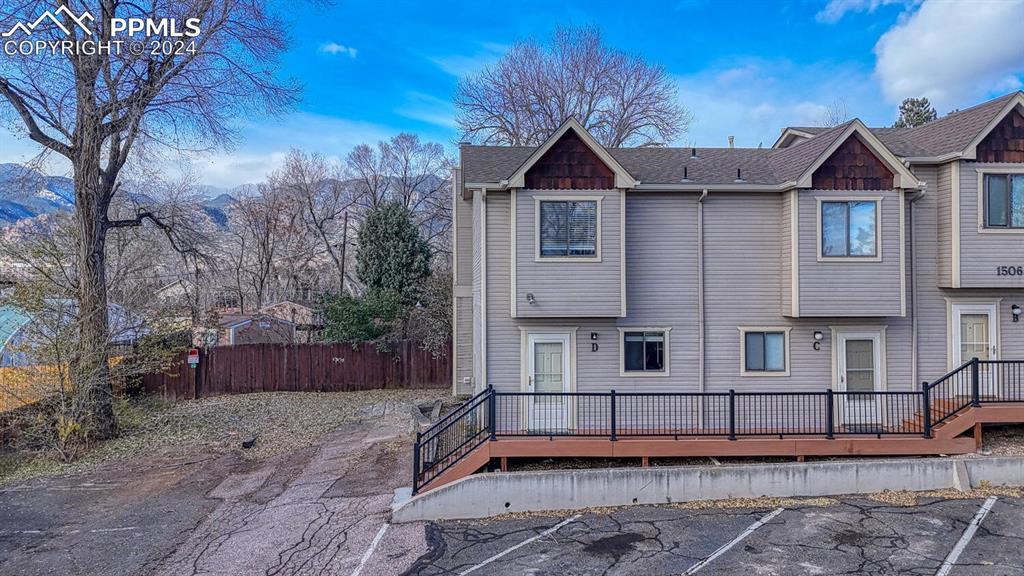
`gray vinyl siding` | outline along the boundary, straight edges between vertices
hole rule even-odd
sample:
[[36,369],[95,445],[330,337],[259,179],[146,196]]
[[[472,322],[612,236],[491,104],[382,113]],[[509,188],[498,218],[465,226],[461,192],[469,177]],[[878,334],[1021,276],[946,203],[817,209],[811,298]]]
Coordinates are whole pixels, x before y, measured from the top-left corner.
[[614,342],[605,342],[613,356],[615,386],[621,390],[679,391],[696,392],[698,385],[698,281],[697,194],[637,193],[629,192],[626,198],[626,263],[627,317],[618,320],[619,327],[670,327],[670,377],[618,377],[618,363],[622,344],[616,329]]
[[[711,195],[705,202],[705,267],[707,334],[707,391],[750,390],[794,390],[821,391],[833,386],[831,327],[854,326],[869,328],[886,326],[886,361],[888,390],[910,390],[910,322],[904,318],[789,318],[782,315],[778,307],[781,292],[780,283],[776,277],[785,230],[788,234],[790,222],[773,216],[780,213],[783,194],[758,194],[722,193]],[[790,335],[790,376],[740,377],[740,331],[742,327],[792,327]],[[822,330],[824,337],[819,351],[813,349],[813,332]],[[801,231],[808,222],[801,213]]]
[[943,179],[948,177],[951,171],[948,164],[937,167],[915,167],[914,171],[918,178],[925,181],[929,192],[914,205],[914,225],[918,302],[917,308],[918,334],[918,374],[920,380],[934,381],[954,367],[948,353],[951,343],[949,308],[950,302],[965,301],[1001,301],[998,315],[999,331],[998,356],[1005,359],[1024,359],[1024,330],[1021,323],[1012,324],[1010,306],[1024,302],[1020,290],[1006,289],[952,289],[945,287],[948,283],[940,278],[948,278],[951,262],[947,256],[952,237],[948,227],[941,223],[950,221],[951,207],[948,196],[941,193],[944,189]]
[[472,293],[474,256],[472,202],[464,199],[461,193],[461,171],[455,169],[453,187],[456,192],[453,197],[453,202],[455,275],[453,288],[455,317],[454,338],[456,348],[453,352],[454,390],[456,394],[467,394],[472,392],[474,336],[473,327],[473,298]]
[[986,169],[997,170],[1010,168],[1021,169],[1024,165],[1018,164],[991,164],[968,162],[962,162],[960,171],[961,191],[960,214],[961,264],[961,288],[1024,288],[1024,276],[997,276],[996,269],[1000,266],[1024,266],[1024,233],[985,233],[980,231],[982,224],[979,207],[981,200],[981,191],[979,185],[978,169]]
[[953,192],[952,179],[953,162],[936,167],[932,180],[926,180],[928,195],[934,198],[927,198],[925,204],[930,205],[935,217],[934,221],[936,242],[936,268],[938,285],[944,287],[953,287],[953,237],[952,196]]
[[473,353],[474,349],[473,336],[473,301],[471,297],[458,297],[455,302],[458,321],[457,330],[458,330],[457,347],[454,354],[455,393],[460,395],[473,393]]
[[[939,277],[949,278],[950,264],[948,246],[949,237],[948,226],[943,233],[939,222],[949,222],[950,207],[948,197],[943,198],[941,187],[937,181],[942,179],[944,170],[948,179],[948,168],[928,166],[914,168],[915,175],[927,184],[926,194],[908,208],[908,219],[913,209],[913,229],[907,228],[908,241],[913,237],[916,280],[912,278],[908,281],[908,291],[913,291],[915,281],[917,286],[918,368],[919,380],[934,380],[946,373],[947,337],[946,307],[943,292],[939,287]],[[946,259],[938,254],[942,252],[942,244],[940,239],[944,234],[946,238]],[[908,318],[914,313],[913,302],[908,297]],[[908,274],[910,269],[908,251]]]
[[794,205],[792,192],[782,193],[781,204],[779,237],[781,241],[779,254],[780,270],[779,280],[780,284],[780,305],[781,313],[787,316],[792,315],[793,309],[792,277],[793,271],[793,262],[792,251],[793,239],[791,222]]
[[[521,317],[617,317],[621,315],[622,302],[621,265],[621,222],[620,191],[541,191],[521,190],[516,193],[516,295],[517,301],[516,316]],[[600,203],[600,228],[601,260],[597,262],[556,260],[536,262],[537,240],[536,196],[572,196],[603,197]],[[526,293],[533,293],[535,304],[528,303]],[[506,236],[501,242],[508,244],[512,237]]]
[[[902,247],[900,243],[900,193],[892,191],[858,191],[854,193],[843,191],[807,190],[799,193],[799,279],[800,317],[840,316],[857,317],[902,315],[900,282]],[[818,261],[818,199],[839,199],[851,196],[881,196],[879,228],[882,242],[877,246],[882,261]]]
[[[713,392],[771,390],[823,390],[833,386],[833,328],[884,328],[887,390],[917,390],[921,380],[935,380],[947,372],[948,299],[1000,299],[1000,358],[1024,358],[1024,323],[1012,324],[1008,307],[1024,301],[1019,289],[955,290],[939,287],[939,228],[941,195],[933,193],[941,169],[921,166],[914,171],[927,182],[929,192],[914,205],[914,234],[918,299],[918,378],[912,377],[910,300],[907,315],[840,317],[844,303],[835,303],[831,316],[790,318],[779,308],[785,286],[783,265],[790,220],[785,217],[785,193],[712,193],[704,202],[706,337],[706,390]],[[509,193],[491,191],[486,199],[487,381],[501,391],[521,389],[521,328],[537,331],[576,328],[576,383],[578,391],[694,391],[698,390],[697,228],[697,193],[629,192],[626,197],[626,268],[627,316],[623,318],[512,318],[510,310],[511,258]],[[790,327],[789,377],[740,377],[740,326]],[[618,327],[669,327],[670,375],[666,377],[619,377],[621,338]],[[899,214],[898,195],[888,192],[883,204],[883,226]],[[815,203],[810,214],[800,214],[801,238],[811,226],[811,240],[816,233]],[[883,250],[899,240],[898,227],[883,230]],[[820,331],[825,335],[819,350],[813,349],[813,332]],[[483,278],[474,279],[474,303],[484,302],[478,290]],[[477,200],[476,215],[483,213]]]
[[483,386],[485,379],[483,375],[484,359],[484,352],[483,345],[486,328],[484,324],[483,264],[485,256],[483,244],[484,228],[484,201],[482,195],[474,192],[472,203],[473,234],[472,239],[472,272],[473,330],[473,383],[476,390]]
[[[508,304],[510,259],[508,236],[509,195],[501,193],[490,193],[487,200],[488,242],[488,381],[499,390],[519,390],[521,386],[521,327],[537,332],[573,327],[577,329],[576,366],[577,390],[581,392],[620,391],[697,391],[696,211],[696,194],[663,194],[627,193],[627,298],[630,304],[626,318],[511,318]],[[669,327],[669,376],[620,377],[620,327]],[[591,332],[598,334],[596,340],[591,339]],[[596,342],[599,351],[591,350]]]
[[[456,247],[455,251],[457,274],[455,281],[455,286],[471,286],[473,279],[473,212],[472,201],[463,199],[463,195],[459,193],[453,197],[453,209]],[[457,182],[456,187],[461,186],[461,182]]]
[[510,194],[506,192],[488,192],[486,200],[486,234],[487,256],[486,274],[487,290],[486,302],[487,320],[486,332],[487,346],[487,383],[500,391],[520,390],[520,336],[518,328],[511,317],[509,304],[511,251],[509,247],[510,229]]

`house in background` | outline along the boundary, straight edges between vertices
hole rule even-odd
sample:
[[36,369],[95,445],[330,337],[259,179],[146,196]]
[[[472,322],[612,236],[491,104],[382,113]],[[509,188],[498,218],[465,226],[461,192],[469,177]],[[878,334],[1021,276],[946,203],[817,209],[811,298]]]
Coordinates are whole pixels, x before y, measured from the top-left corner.
[[24,352],[16,350],[17,337],[25,326],[31,321],[31,316],[22,310],[12,306],[0,306],[0,368],[19,366],[25,365],[27,361]]
[[251,344],[289,344],[295,342],[296,332],[294,323],[271,315],[260,312],[255,314],[232,314],[223,316],[219,319],[216,346]]
[[[995,419],[1024,421],[1024,403],[990,408],[988,402],[1024,402],[1024,322],[1019,322],[1024,298],[1024,92],[1015,92],[912,129],[870,128],[856,119],[831,128],[787,128],[773,148],[604,148],[575,120],[569,120],[538,147],[461,146],[461,165],[454,173],[454,392],[481,395],[494,442],[481,445],[491,456],[554,455],[631,456],[709,454],[959,453],[974,450],[974,440],[959,437],[968,427]],[[436,438],[426,434],[417,449],[428,450]],[[761,443],[729,441],[761,435]],[[441,467],[423,451],[435,474]],[[530,436],[543,436],[546,443],[528,443]],[[623,434],[647,438],[625,443]]]
[[[77,303],[70,300],[59,300],[54,303],[53,309],[43,314],[34,316],[30,313],[17,307],[9,305],[0,306],[0,368],[28,366],[35,363],[31,350],[24,346],[27,338],[31,338],[27,333],[33,322],[45,322],[35,326],[40,330],[50,333],[53,320],[39,320],[51,314],[50,318],[61,317],[65,327],[70,325],[74,320]],[[108,324],[111,335],[109,345],[113,350],[131,346],[150,331],[143,321],[121,305],[110,303],[108,307]]]
[[315,309],[311,306],[288,300],[284,300],[259,309],[261,313],[292,323],[295,327],[295,342],[300,343],[306,343],[313,342],[315,334],[322,326]]

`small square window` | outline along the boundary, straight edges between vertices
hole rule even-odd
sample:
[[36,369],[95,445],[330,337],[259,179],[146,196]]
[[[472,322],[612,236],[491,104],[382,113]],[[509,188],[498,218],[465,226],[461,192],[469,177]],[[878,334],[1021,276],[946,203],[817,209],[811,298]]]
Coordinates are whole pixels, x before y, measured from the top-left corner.
[[878,203],[874,201],[825,201],[821,202],[821,257],[877,257],[877,225]]
[[787,372],[786,355],[786,331],[743,331],[743,343],[744,373],[783,373]]
[[623,333],[623,372],[665,372],[666,366],[666,346],[667,332],[661,331],[629,331]]

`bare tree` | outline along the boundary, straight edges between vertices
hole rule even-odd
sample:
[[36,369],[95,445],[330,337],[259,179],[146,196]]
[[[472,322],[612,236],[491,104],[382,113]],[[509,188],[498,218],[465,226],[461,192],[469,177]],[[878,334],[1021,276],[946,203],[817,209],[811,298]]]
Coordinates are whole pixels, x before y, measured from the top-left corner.
[[381,140],[375,148],[365,144],[361,144],[352,149],[346,157],[346,177],[355,189],[355,194],[365,208],[374,208],[388,200],[388,194],[391,188],[391,183],[388,173],[387,159],[389,154],[387,150],[387,144]]
[[825,109],[822,121],[823,125],[827,127],[833,127],[838,126],[844,123],[849,119],[849,115],[845,99],[839,98],[832,101]]
[[346,268],[345,264],[348,232],[348,213],[355,208],[359,195],[359,187],[345,186],[341,179],[339,167],[331,165],[321,154],[310,154],[297,150],[292,150],[285,160],[283,167],[270,177],[273,186],[280,189],[300,211],[299,217],[304,228],[315,237],[319,248],[332,262],[337,272],[336,288],[339,294],[344,291]]
[[[31,408],[18,414],[19,427],[29,448],[52,447],[63,459],[73,459],[90,438],[86,425],[94,408],[87,397],[77,393],[77,386],[91,386],[97,383],[77,381],[69,387],[69,368],[81,353],[77,327],[81,314],[77,298],[79,281],[74,254],[77,228],[71,216],[59,213],[14,230],[5,230],[0,242],[0,255],[5,261],[18,264],[22,274],[14,288],[5,292],[0,299],[27,319],[7,343],[12,366],[0,381],[0,398],[11,398],[16,405],[31,404]],[[151,272],[161,257],[160,244],[166,241],[162,232],[153,226],[111,230],[105,249],[107,292],[111,299],[104,314],[109,323],[109,342],[114,345],[131,343],[119,350],[120,361],[110,366],[115,380],[126,386],[138,375],[164,368],[172,353],[179,351],[185,342],[180,338],[175,344],[174,334],[182,333],[183,325],[176,321],[175,311],[163,307],[152,296]],[[95,352],[105,364],[108,360],[108,349],[99,346]]]
[[[109,366],[103,353],[109,338],[105,249],[109,229],[136,226],[156,215],[142,211],[133,218],[112,221],[108,211],[119,188],[121,171],[140,147],[183,147],[198,141],[203,148],[226,142],[231,135],[226,119],[248,111],[275,112],[293,101],[297,89],[276,79],[274,62],[286,45],[283,25],[260,0],[141,0],[137,2],[95,0],[72,2],[58,1],[63,28],[45,24],[33,30],[33,40],[70,41],[76,44],[125,40],[114,35],[113,18],[174,18],[177,23],[199,20],[200,31],[183,50],[96,50],[53,54],[46,50],[0,59],[0,97],[15,114],[24,133],[47,150],[69,159],[74,173],[75,196],[78,320],[78,351],[71,359],[71,381],[97,384],[82,388],[93,408],[86,426],[95,437],[109,437],[117,431],[112,406]],[[34,22],[53,2],[28,0],[0,7],[0,23]],[[149,31],[144,47],[154,41],[172,44],[179,39],[167,28]],[[83,9],[92,17],[72,16]]]
[[487,144],[538,145],[569,117],[575,118],[606,147],[667,145],[687,131],[692,116],[678,102],[675,86],[663,67],[607,46],[596,28],[557,28],[546,47],[533,40],[519,41],[495,64],[461,80],[456,93],[457,121],[466,138]]
[[451,224],[450,175],[454,160],[448,156],[440,143],[422,142],[416,134],[400,133],[384,145],[386,169],[391,178],[393,191],[391,197],[409,209],[427,241],[436,252],[447,254],[449,244],[446,240]]
[[374,146],[364,144],[356,147],[345,159],[345,182],[352,190],[358,211],[353,213],[357,218],[387,202],[398,202],[410,210],[414,221],[437,255],[447,256],[450,252],[448,239],[451,223],[450,176],[454,161],[440,144],[421,141],[416,134],[401,133],[386,141],[380,141]]
[[239,276],[240,292],[251,291],[255,299],[253,309],[258,309],[268,303],[276,277],[275,264],[283,243],[284,229],[281,211],[284,207],[282,199],[269,185],[261,184],[259,194],[237,200],[231,210],[232,218],[231,234],[238,238],[240,259]]

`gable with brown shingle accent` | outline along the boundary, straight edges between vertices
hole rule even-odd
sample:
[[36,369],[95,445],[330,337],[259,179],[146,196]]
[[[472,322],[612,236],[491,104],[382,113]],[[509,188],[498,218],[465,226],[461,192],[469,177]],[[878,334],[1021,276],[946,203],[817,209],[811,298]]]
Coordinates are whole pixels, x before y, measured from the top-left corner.
[[980,162],[1024,163],[1024,116],[1018,110],[1014,110],[1000,122],[996,126],[977,146],[976,160]]
[[889,190],[893,188],[894,174],[857,136],[850,136],[833,153],[812,175],[812,187],[816,189],[829,190]]
[[525,174],[525,187],[531,189],[586,189],[591,190],[615,188],[614,172],[591,150],[573,130],[567,130]]

